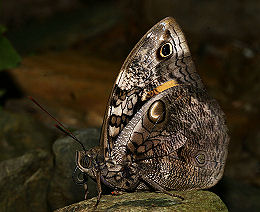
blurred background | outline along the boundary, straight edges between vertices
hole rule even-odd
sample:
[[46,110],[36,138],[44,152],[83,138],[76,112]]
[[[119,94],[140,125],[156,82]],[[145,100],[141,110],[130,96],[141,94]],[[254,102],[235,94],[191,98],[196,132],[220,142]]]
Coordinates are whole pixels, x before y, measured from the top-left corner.
[[[210,0],[141,0],[102,0],[98,1],[90,0],[6,0],[0,2],[0,168],[5,171],[0,173],[0,211],[12,211],[17,207],[27,210],[29,206],[21,206],[31,191],[34,199],[29,208],[33,211],[49,211],[77,200],[66,201],[66,194],[57,206],[50,201],[50,184],[56,162],[52,145],[61,133],[54,129],[52,120],[29,101],[27,96],[33,96],[70,129],[101,128],[104,112],[113,83],[125,58],[144,33],[160,20],[168,16],[174,17],[185,33],[197,69],[211,96],[217,99],[225,113],[231,139],[224,177],[211,191],[219,195],[230,211],[260,211],[260,205],[260,93],[260,65],[259,61],[260,5],[258,0]],[[27,175],[17,177],[16,173],[25,173],[29,168],[33,171]],[[28,156],[27,152],[37,151]],[[32,162],[26,164],[25,159]]]

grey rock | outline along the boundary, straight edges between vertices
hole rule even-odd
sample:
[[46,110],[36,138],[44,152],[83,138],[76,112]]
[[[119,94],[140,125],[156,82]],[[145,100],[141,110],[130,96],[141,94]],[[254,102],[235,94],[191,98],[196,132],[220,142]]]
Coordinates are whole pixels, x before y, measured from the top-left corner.
[[0,164],[0,211],[4,212],[15,211],[32,211],[43,212],[48,211],[47,198],[47,194],[48,186],[51,174],[52,164],[52,156],[48,153],[44,151],[40,150],[38,151],[34,151],[27,153],[20,157],[3,161]]
[[[69,137],[64,137],[56,141],[53,146],[53,150],[55,157],[55,168],[53,177],[50,188],[49,194],[48,196],[49,204],[52,210],[77,202],[84,200],[84,191],[82,186],[74,183],[72,179],[72,175],[75,168],[75,154],[76,150],[82,150],[81,146],[75,141]],[[99,142],[100,130],[96,128],[90,128],[78,131],[74,133],[78,139],[82,142],[87,150],[94,146],[97,146]],[[97,195],[96,190],[96,185],[90,178],[88,182],[89,189],[89,193],[88,197],[92,197]]]
[[54,133],[36,121],[31,117],[25,114],[21,114],[13,113],[2,110],[0,110],[0,161],[20,156],[31,150],[40,148],[49,151],[51,150],[52,142],[54,139]]
[[[101,200],[99,204],[95,210],[94,206],[96,202],[96,198],[84,201],[56,210],[56,212],[64,212],[75,211],[79,212],[88,211],[133,211],[131,212],[140,211],[163,211],[167,212],[174,211],[212,211],[229,211],[225,205],[219,197],[213,193],[208,191],[189,191],[187,192],[179,192],[177,193],[181,195],[186,199],[182,201],[179,199],[166,194],[154,192],[145,192],[125,193],[119,196],[106,195],[102,196]],[[177,192],[172,192],[176,194]]]

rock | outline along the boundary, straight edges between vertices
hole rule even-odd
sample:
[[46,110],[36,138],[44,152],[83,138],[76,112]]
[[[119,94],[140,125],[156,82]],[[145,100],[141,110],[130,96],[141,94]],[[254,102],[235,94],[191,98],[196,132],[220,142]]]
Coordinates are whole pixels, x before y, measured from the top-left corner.
[[[186,199],[182,201],[178,198],[170,196],[166,194],[154,192],[143,192],[125,193],[119,196],[106,195],[102,196],[101,200],[97,208],[98,211],[133,211],[131,212],[138,211],[197,211],[228,211],[226,206],[218,196],[211,192],[207,191],[190,191],[186,192],[177,192],[181,195]],[[96,197],[91,199],[87,200],[56,210],[56,212],[63,212],[76,211],[80,212],[87,211],[94,211],[94,206],[96,202]]]
[[0,110],[0,161],[20,156],[26,153],[27,151],[39,148],[49,151],[51,150],[52,139],[54,141],[54,134],[44,126],[37,122],[31,117],[25,114],[21,114],[13,113],[2,110]]
[[32,211],[43,212],[48,211],[47,198],[47,192],[50,178],[51,174],[52,164],[52,156],[45,151],[40,150],[38,151],[34,151],[24,154],[23,156],[12,159],[7,160],[0,162],[0,211],[6,211],[4,212],[15,211]]
[[[75,168],[75,154],[76,150],[81,150],[80,145],[75,141],[69,137],[65,137],[57,140],[53,146],[53,150],[55,157],[55,164],[54,175],[52,180],[48,197],[49,203],[52,210],[77,202],[84,200],[84,192],[83,187],[74,183],[72,179],[72,175]],[[100,130],[96,128],[88,128],[88,129],[75,132],[76,137],[82,142],[87,150],[94,146],[97,146],[99,143]],[[89,185],[89,197],[97,196],[96,189],[96,184],[90,179],[88,183]]]

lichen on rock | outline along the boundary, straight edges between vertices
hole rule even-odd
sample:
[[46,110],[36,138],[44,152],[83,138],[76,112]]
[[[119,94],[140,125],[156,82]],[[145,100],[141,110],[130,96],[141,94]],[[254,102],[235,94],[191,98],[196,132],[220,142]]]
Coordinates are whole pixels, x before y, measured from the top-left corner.
[[73,204],[57,210],[54,212],[61,212],[78,211],[76,212],[91,211],[130,211],[134,212],[141,211],[181,211],[228,211],[227,207],[225,205],[219,197],[213,193],[208,191],[204,191],[200,190],[200,191],[173,192],[171,192],[181,195],[185,198],[183,201],[178,198],[165,194],[157,192],[143,192],[125,193],[119,196],[103,195],[99,204],[95,210],[94,206],[96,202],[96,197],[88,200]]

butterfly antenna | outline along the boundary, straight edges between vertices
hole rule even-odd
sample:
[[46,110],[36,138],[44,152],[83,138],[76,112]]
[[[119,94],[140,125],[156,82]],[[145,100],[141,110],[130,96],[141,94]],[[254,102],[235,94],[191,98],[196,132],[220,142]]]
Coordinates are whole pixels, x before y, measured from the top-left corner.
[[75,135],[67,128],[58,120],[52,115],[36,101],[33,97],[29,96],[27,97],[42,110],[50,116],[53,120],[57,122],[57,124],[55,124],[55,127],[61,131],[68,136],[69,136],[80,144],[85,152],[86,152],[86,149],[81,141],[79,141]]

